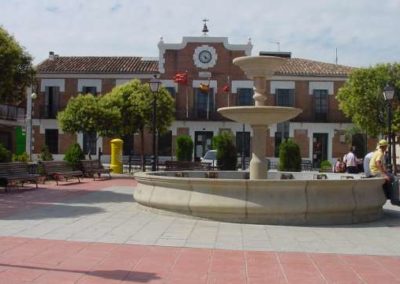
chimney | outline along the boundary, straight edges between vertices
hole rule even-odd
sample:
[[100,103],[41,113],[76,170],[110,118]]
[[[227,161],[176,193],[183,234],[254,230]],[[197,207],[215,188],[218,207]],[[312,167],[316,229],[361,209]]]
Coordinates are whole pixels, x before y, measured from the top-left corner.
[[54,60],[55,59],[55,55],[54,51],[50,51],[49,54],[49,60]]

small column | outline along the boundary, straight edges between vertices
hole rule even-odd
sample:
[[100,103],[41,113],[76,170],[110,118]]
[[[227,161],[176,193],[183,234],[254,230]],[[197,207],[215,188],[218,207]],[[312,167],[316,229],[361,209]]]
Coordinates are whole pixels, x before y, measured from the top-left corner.
[[252,157],[250,163],[249,169],[250,171],[250,180],[257,179],[267,179],[267,173],[268,169],[265,156],[266,150],[266,140],[267,130],[268,126],[258,125],[252,125],[253,133],[254,133]]
[[254,77],[254,93],[253,98],[255,102],[255,106],[264,106],[267,99],[267,96],[265,95],[266,89],[266,79],[264,76],[260,76],[258,77]]

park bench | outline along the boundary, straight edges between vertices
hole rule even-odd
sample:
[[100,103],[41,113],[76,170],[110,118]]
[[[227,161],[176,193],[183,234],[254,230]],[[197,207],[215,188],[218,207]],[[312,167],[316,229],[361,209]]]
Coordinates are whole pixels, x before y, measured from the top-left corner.
[[73,170],[71,166],[65,161],[41,161],[41,165],[43,166],[44,171],[46,175],[51,177],[55,180],[57,185],[59,181],[63,179],[66,181],[71,178],[77,178],[79,183],[80,182],[80,178],[83,174],[81,170]]
[[212,164],[208,163],[201,162],[183,161],[165,161],[165,170],[168,171],[188,170],[210,170]]
[[23,186],[25,182],[32,182],[36,184],[36,188],[38,188],[38,182],[39,174],[31,174],[29,170],[29,164],[22,162],[12,162],[8,163],[0,163],[0,178],[5,188],[6,193],[9,186],[15,185],[16,186],[19,182]]
[[108,178],[111,179],[111,169],[107,168],[106,167],[105,169],[100,160],[81,160],[81,164],[83,173],[84,175],[89,177],[93,177],[94,181],[95,180],[97,175],[99,179],[100,177],[101,179],[101,174],[108,174]]

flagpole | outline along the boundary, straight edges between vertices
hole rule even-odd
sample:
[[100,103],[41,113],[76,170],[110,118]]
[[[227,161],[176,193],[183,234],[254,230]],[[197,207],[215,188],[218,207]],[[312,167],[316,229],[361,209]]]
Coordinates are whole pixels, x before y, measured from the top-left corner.
[[227,77],[228,81],[228,84],[229,90],[227,94],[228,96],[227,100],[228,98],[228,108],[230,105],[230,76]]
[[188,93],[188,87],[186,84],[186,117],[188,120],[189,116],[189,108]]

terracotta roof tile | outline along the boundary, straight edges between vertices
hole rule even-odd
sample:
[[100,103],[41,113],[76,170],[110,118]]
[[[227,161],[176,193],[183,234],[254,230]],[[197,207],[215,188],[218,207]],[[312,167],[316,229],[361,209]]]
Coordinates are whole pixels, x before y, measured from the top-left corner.
[[83,56],[81,57],[57,57],[52,60],[48,59],[44,61],[37,66],[37,72],[41,73],[97,73],[154,73],[158,72],[158,60],[148,60],[141,57],[105,57]]
[[305,59],[293,58],[287,61],[274,75],[287,76],[322,76],[343,77],[347,77],[351,72],[355,68],[346,66],[327,63]]

